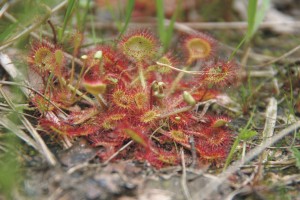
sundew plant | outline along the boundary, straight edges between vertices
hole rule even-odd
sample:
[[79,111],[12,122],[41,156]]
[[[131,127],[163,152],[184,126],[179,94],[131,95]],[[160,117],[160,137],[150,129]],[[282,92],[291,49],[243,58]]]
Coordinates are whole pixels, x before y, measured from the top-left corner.
[[157,168],[180,164],[180,149],[184,149],[185,156],[192,158],[192,152],[197,155],[197,164],[206,163],[220,164],[226,157],[231,146],[231,131],[226,124],[231,120],[228,116],[217,115],[212,112],[201,112],[200,106],[213,99],[217,98],[224,88],[236,83],[237,67],[233,61],[221,60],[217,54],[217,41],[210,36],[202,33],[196,33],[183,35],[175,50],[163,53],[161,45],[154,33],[147,29],[135,29],[127,32],[113,45],[102,45],[94,46],[85,51],[81,50],[83,35],[76,33],[72,39],[72,52],[68,52],[61,46],[48,40],[33,41],[28,57],[28,61],[31,71],[42,80],[43,84],[40,91],[31,93],[30,101],[38,111],[38,124],[44,131],[62,141],[72,141],[79,137],[85,137],[94,147],[100,147],[98,154],[100,161],[106,161],[120,149],[131,141],[130,145],[117,155],[114,159],[129,159],[145,161]]

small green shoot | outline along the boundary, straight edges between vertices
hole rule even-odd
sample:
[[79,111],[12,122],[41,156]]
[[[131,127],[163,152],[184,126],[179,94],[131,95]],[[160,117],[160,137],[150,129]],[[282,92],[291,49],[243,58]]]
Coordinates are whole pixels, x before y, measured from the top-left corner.
[[256,0],[250,0],[248,1],[248,5],[247,14],[248,18],[247,23],[248,21],[248,26],[246,34],[231,55],[229,60],[231,60],[234,56],[238,50],[245,42],[248,43],[249,43],[253,36],[256,32],[259,26],[263,20],[266,12],[270,6],[270,0],[263,0],[260,6],[258,6],[258,1]]
[[8,146],[8,150],[3,153],[0,154],[1,161],[0,162],[0,191],[6,198],[7,199],[13,199],[12,194],[13,190],[15,190],[17,184],[20,179],[20,175],[19,166],[20,166],[17,155],[17,149],[15,148],[18,144],[18,139],[13,135],[15,134],[7,133],[7,136],[5,141],[2,141]]
[[131,18],[132,13],[134,8],[135,0],[128,0],[127,6],[126,9],[125,23],[121,31],[120,30],[119,39],[121,38],[121,37],[127,29],[129,22]]
[[59,30],[58,35],[58,39],[61,43],[62,42],[64,33],[67,25],[72,14],[76,4],[75,5],[76,1],[77,0],[68,0],[68,5],[66,13],[64,17],[64,20],[62,29]]
[[159,37],[163,45],[163,51],[165,52],[168,48],[173,34],[175,21],[177,18],[179,14],[179,9],[181,5],[182,1],[179,1],[179,5],[177,6],[175,11],[171,18],[170,23],[168,27],[165,27],[164,8],[163,1],[161,0],[156,0],[157,19],[158,23],[158,29]]
[[84,32],[85,28],[85,25],[87,20],[87,16],[90,8],[90,4],[91,0],[87,0],[84,2],[79,1],[79,5],[78,8],[82,7],[83,9],[84,10],[79,10],[76,12],[77,16],[77,18],[78,28],[80,32]]
[[252,123],[253,117],[254,115],[252,114],[246,125],[240,132],[240,133],[234,142],[227,158],[223,169],[224,172],[229,165],[232,160],[232,159],[237,147],[241,140],[245,141],[249,140],[255,136],[256,134],[257,136],[257,132],[250,129],[249,128],[250,124]]
[[257,30],[259,26],[263,20],[266,12],[269,9],[270,5],[270,0],[267,0],[261,1],[261,5],[259,6],[257,5],[258,1],[256,0],[250,0],[248,4],[248,11],[247,9],[248,15],[248,27],[247,31],[246,38],[247,41],[251,40],[251,39]]
[[300,152],[297,148],[293,147],[292,146],[291,150],[295,159],[296,159],[296,165],[298,168],[299,170],[300,168]]

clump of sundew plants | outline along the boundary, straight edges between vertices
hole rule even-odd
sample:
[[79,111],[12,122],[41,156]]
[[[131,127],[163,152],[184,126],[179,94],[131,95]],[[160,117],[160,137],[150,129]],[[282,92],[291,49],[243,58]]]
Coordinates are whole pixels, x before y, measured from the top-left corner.
[[162,54],[161,44],[153,32],[147,29],[137,29],[126,32],[114,45],[98,45],[90,48],[86,51],[80,51],[83,38],[81,34],[76,35],[72,54],[73,58],[67,55],[63,47],[48,40],[34,41],[28,57],[28,62],[31,70],[42,79],[43,84],[42,88],[38,93],[32,92],[30,98],[32,105],[39,111],[38,122],[39,126],[49,134],[56,137],[63,142],[70,141],[79,137],[85,137],[94,147],[101,147],[97,157],[104,162],[109,159],[122,147],[132,141],[129,146],[117,155],[114,159],[131,159],[145,161],[157,168],[180,164],[180,150],[183,149],[187,157],[192,157],[192,152],[196,153],[196,164],[207,163],[220,164],[226,157],[230,149],[232,141],[232,132],[226,125],[230,120],[229,116],[215,115],[211,112],[203,112],[196,110],[199,106],[219,95],[223,88],[232,85],[236,82],[237,67],[234,61],[216,59],[218,42],[210,36],[202,33],[184,35],[178,45],[176,55],[171,51]]

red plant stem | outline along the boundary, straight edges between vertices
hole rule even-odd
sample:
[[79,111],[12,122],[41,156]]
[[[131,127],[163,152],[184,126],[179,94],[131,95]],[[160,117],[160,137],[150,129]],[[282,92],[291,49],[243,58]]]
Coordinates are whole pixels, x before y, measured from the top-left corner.
[[53,33],[53,43],[56,44],[57,44],[57,36],[56,31],[54,27],[54,26],[50,20],[47,20],[47,22],[50,26],[51,29]]
[[153,107],[154,100],[153,95],[153,91],[152,87],[150,87],[149,100],[149,105],[150,111]]
[[141,84],[144,90],[146,88],[146,84],[144,74],[143,66],[141,62],[138,62],[137,64],[138,70],[139,78],[141,82]]

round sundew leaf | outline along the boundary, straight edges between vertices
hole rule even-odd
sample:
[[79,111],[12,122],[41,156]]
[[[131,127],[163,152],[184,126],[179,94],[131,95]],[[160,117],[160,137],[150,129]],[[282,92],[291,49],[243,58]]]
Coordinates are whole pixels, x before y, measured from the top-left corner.
[[140,61],[151,55],[153,50],[154,50],[154,46],[151,41],[143,37],[139,36],[134,36],[136,37],[131,38],[124,44],[124,48],[127,55],[134,58],[138,61]]
[[146,112],[141,116],[141,119],[140,117],[141,122],[146,123],[152,122],[156,119],[157,119],[158,114],[157,112],[153,110],[150,110]]
[[187,136],[183,131],[179,130],[171,130],[170,133],[171,138],[175,140],[177,142],[183,143],[187,144],[188,142],[188,138]]
[[40,47],[42,48],[37,49],[34,55],[34,60],[36,63],[34,64],[40,64],[47,58],[51,56],[52,56],[52,54],[51,50],[45,47]]
[[188,48],[189,46],[189,52],[190,50],[191,57],[196,58],[203,58],[208,57],[211,51],[211,45],[206,41],[200,38],[193,38],[195,39],[191,39],[187,44]]
[[135,94],[134,97],[134,101],[138,109],[141,109],[145,107],[148,101],[148,98],[146,94],[141,92],[139,92]]
[[212,56],[215,50],[216,43],[215,40],[207,35],[199,33],[200,34],[193,34],[185,37],[184,41],[183,42],[183,46],[186,52],[187,59],[187,63],[188,65],[193,63],[194,61],[199,60],[206,60]]
[[140,62],[146,59],[152,58],[155,54],[157,50],[157,42],[154,36],[148,31],[139,30],[137,31],[132,33],[124,37],[123,38],[120,44],[121,49],[122,51],[128,58],[137,62]]
[[115,128],[117,122],[125,118],[126,115],[121,113],[120,114],[116,114],[108,115],[104,120],[101,125],[105,130],[107,130]]
[[[41,71],[46,70],[51,70],[52,66],[53,62],[52,64],[53,52],[48,48],[44,47],[40,47],[39,50],[38,48],[34,54],[34,65],[39,66]],[[44,67],[44,69],[41,68]]]
[[129,109],[131,105],[133,100],[130,95],[127,94],[122,90],[119,89],[114,92],[113,91],[112,98],[113,103],[119,107],[126,109]]

